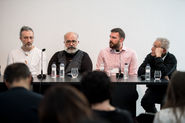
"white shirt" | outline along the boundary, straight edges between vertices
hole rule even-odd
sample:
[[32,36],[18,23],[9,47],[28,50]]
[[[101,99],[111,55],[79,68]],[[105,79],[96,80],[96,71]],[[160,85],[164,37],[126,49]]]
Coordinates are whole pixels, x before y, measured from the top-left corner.
[[[11,51],[8,56],[7,63],[8,65],[14,63],[18,62],[25,63],[27,65],[31,72],[33,76],[37,75],[41,73],[41,50],[35,47],[30,51],[28,52],[23,51],[22,48],[14,50]],[[45,75],[46,71],[46,56],[44,52],[43,57],[43,72]]]
[[[174,112],[173,114],[173,109],[171,108],[165,108],[167,109],[163,109],[158,112],[155,116],[154,121],[154,123],[177,123],[177,121]],[[184,113],[180,119],[180,122],[178,123],[184,123],[185,121],[185,115]],[[177,116],[179,119],[180,113],[180,112],[178,108],[177,107],[176,113],[177,111]]]

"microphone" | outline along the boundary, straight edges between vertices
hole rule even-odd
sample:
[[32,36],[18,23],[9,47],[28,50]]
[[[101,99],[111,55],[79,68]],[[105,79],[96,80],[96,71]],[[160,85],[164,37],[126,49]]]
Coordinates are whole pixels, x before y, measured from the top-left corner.
[[45,49],[42,49],[41,56],[41,74],[38,75],[37,78],[42,80],[45,79],[46,79],[46,74],[43,74],[43,52],[47,49],[43,48]]
[[119,78],[117,79],[123,78],[123,73],[121,73],[121,55],[119,50],[117,50],[115,51],[119,53],[119,70],[117,74],[116,72],[116,78]]

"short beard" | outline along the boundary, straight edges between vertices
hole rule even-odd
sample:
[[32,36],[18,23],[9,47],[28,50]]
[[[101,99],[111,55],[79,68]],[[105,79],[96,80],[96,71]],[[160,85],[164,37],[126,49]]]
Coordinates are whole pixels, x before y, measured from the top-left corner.
[[22,48],[27,51],[30,51],[33,47],[32,43],[28,43],[24,45],[23,44]]
[[79,49],[74,47],[68,48],[65,46],[64,45],[64,49],[67,53],[72,54],[76,53],[78,50]]
[[109,43],[110,48],[115,49],[116,50],[120,48],[120,42],[119,42],[116,44],[111,43],[111,40]]

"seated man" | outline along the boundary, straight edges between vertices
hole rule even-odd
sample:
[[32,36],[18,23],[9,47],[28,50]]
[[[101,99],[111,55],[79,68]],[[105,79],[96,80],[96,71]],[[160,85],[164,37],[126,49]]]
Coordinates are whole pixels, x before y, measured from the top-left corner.
[[54,62],[56,64],[57,68],[57,75],[59,75],[59,67],[60,63],[64,63],[65,67],[65,74],[67,74],[71,72],[71,68],[75,67],[78,68],[80,74],[83,74],[81,73],[92,71],[92,62],[88,54],[85,52],[78,49],[77,46],[79,44],[78,37],[79,37],[77,33],[71,32],[69,32],[65,34],[64,37],[65,50],[59,51],[54,54],[50,60],[48,66],[48,75],[52,74],[51,73],[51,66]]
[[33,76],[40,74],[41,74],[41,61],[43,65],[43,67],[42,65],[44,71],[42,72],[46,73],[46,58],[44,53],[43,58],[43,62],[41,59],[41,50],[34,46],[33,47],[34,35],[33,29],[27,26],[23,26],[20,31],[20,39],[22,43],[22,47],[19,49],[13,50],[9,53],[7,63],[8,65],[13,63],[20,62],[25,63],[29,68]]
[[15,64],[8,65],[5,70],[4,75],[4,81],[9,90],[8,90],[5,92],[0,93],[0,122],[3,123],[38,123],[39,121],[37,112],[39,103],[42,98],[42,96],[33,92],[30,91],[31,84],[32,80],[32,77],[30,72],[27,66],[23,63],[13,63]]
[[[140,66],[138,72],[138,76],[142,76],[145,75],[145,68],[147,64],[149,64],[151,68],[151,77],[153,78],[155,69],[156,70],[160,70],[162,74],[162,79],[166,79],[169,80],[172,74],[176,69],[177,63],[177,61],[174,55],[168,52],[169,44],[169,43],[168,39],[164,38],[157,38],[155,42],[153,43],[152,52],[147,55],[144,61]],[[148,88],[147,89],[144,96],[141,101],[141,104],[143,108],[144,108],[146,112],[151,112],[155,113],[157,111],[155,107],[155,103],[163,104],[162,103],[162,102],[166,92],[167,85],[147,85]]]
[[95,72],[90,72],[82,78],[81,82],[82,88],[82,90],[86,96],[89,101],[91,105],[91,107],[95,113],[96,114],[101,118],[103,118],[111,123],[133,123],[133,120],[130,113],[128,111],[117,108],[110,104],[110,100],[111,96],[110,87],[111,82],[109,78],[104,72],[98,71],[93,71]]
[[100,70],[101,64],[105,65],[104,66],[104,71],[108,73],[111,71],[114,73],[118,73],[117,72],[121,73],[123,72],[125,67],[125,63],[129,64],[128,65],[128,74],[131,75],[136,75],[137,73],[137,57],[135,51],[131,50],[133,49],[126,48],[123,44],[123,43],[125,39],[125,34],[123,30],[119,28],[115,28],[111,30],[109,45],[109,48],[104,49],[100,51],[97,61],[96,68],[98,70]]

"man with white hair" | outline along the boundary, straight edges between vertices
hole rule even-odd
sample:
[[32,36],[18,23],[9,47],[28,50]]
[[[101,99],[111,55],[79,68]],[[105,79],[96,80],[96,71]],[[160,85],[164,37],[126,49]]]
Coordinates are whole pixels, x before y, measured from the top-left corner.
[[[169,80],[172,74],[176,69],[177,63],[177,61],[174,55],[168,52],[169,46],[169,40],[165,38],[157,38],[153,44],[153,46],[151,49],[151,53],[148,54],[143,62],[140,66],[138,70],[138,76],[144,76],[145,74],[145,68],[147,64],[149,64],[151,68],[151,78],[155,77],[154,76],[154,71],[156,70],[160,70],[162,75],[161,78],[164,79]],[[155,113],[157,111],[155,107],[155,103],[163,104],[162,103],[162,102],[164,98],[167,86],[168,85],[147,85],[148,88],[147,89],[144,96],[141,101],[141,104],[143,108],[144,108],[146,112],[151,112]]]
[[71,68],[75,67],[78,68],[80,74],[83,74],[81,73],[92,71],[92,62],[89,56],[86,52],[83,51],[78,49],[77,47],[79,43],[78,38],[79,37],[77,33],[73,32],[69,32],[64,35],[64,50],[56,52],[52,57],[49,62],[48,67],[48,75],[52,74],[51,73],[51,66],[54,62],[56,64],[57,68],[57,75],[59,75],[59,67],[60,63],[64,63],[65,69],[65,74],[69,74],[71,72]]

